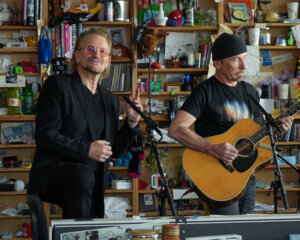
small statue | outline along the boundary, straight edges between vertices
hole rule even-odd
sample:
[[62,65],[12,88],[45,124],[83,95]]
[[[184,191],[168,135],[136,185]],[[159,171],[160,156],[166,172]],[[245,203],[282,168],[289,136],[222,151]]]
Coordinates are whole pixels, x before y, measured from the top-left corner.
[[16,25],[17,21],[17,18],[20,12],[19,8],[16,6],[16,4],[14,4],[14,5],[10,10],[11,18],[10,22],[11,20],[11,24]]

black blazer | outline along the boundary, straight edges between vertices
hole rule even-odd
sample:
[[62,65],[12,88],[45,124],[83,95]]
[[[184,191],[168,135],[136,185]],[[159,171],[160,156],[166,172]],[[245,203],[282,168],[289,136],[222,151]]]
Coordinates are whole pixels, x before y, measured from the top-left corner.
[[[92,123],[93,119],[91,119],[85,90],[79,75],[76,71],[75,73],[49,77],[45,82],[37,102],[36,127],[35,135],[36,137],[36,147],[34,159],[30,173],[28,193],[46,193],[49,179],[52,171],[58,163],[65,162],[73,162],[85,164],[87,160],[91,142],[98,140],[92,128]],[[110,142],[113,150],[113,157],[118,157],[126,148],[131,142],[134,136],[140,134],[139,128],[132,129],[125,123],[119,130],[119,114],[120,106],[118,97],[113,94],[99,85],[99,90],[101,94],[104,108],[105,128],[104,140]],[[108,165],[108,160],[103,165],[103,188],[105,188]]]

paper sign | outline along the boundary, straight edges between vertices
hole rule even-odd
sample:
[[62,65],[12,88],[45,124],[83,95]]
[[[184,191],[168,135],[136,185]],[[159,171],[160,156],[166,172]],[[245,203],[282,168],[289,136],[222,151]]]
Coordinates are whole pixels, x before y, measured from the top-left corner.
[[276,56],[272,57],[272,61],[274,65],[275,64],[283,62],[290,60],[294,59],[293,58],[293,57],[292,53],[286,53],[288,54],[283,54]]
[[270,50],[261,50],[261,56],[263,60],[263,61],[262,65],[264,66],[268,66],[272,65],[271,54]]

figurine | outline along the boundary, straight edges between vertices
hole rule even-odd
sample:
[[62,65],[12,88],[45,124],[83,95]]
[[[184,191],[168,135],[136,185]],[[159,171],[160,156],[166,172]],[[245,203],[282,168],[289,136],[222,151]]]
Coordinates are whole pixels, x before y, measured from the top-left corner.
[[11,18],[10,20],[11,24],[16,25],[17,22],[17,18],[20,12],[19,8],[16,6],[16,4],[14,4],[14,5],[10,10],[10,14]]
[[167,25],[170,26],[176,26],[174,27],[182,26],[184,22],[184,18],[182,14],[182,11],[176,10],[172,11],[168,16],[168,18]]

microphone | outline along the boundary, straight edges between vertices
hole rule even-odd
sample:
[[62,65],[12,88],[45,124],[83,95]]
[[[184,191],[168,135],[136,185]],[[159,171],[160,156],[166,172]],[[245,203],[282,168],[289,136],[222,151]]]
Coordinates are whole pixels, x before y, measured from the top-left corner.
[[127,96],[123,96],[123,99],[138,113],[144,120],[147,124],[148,125],[150,125],[152,129],[154,129],[161,137],[162,138],[163,136],[161,132],[157,126],[155,122],[153,122],[151,118],[146,116],[140,109],[136,107],[136,106]]

